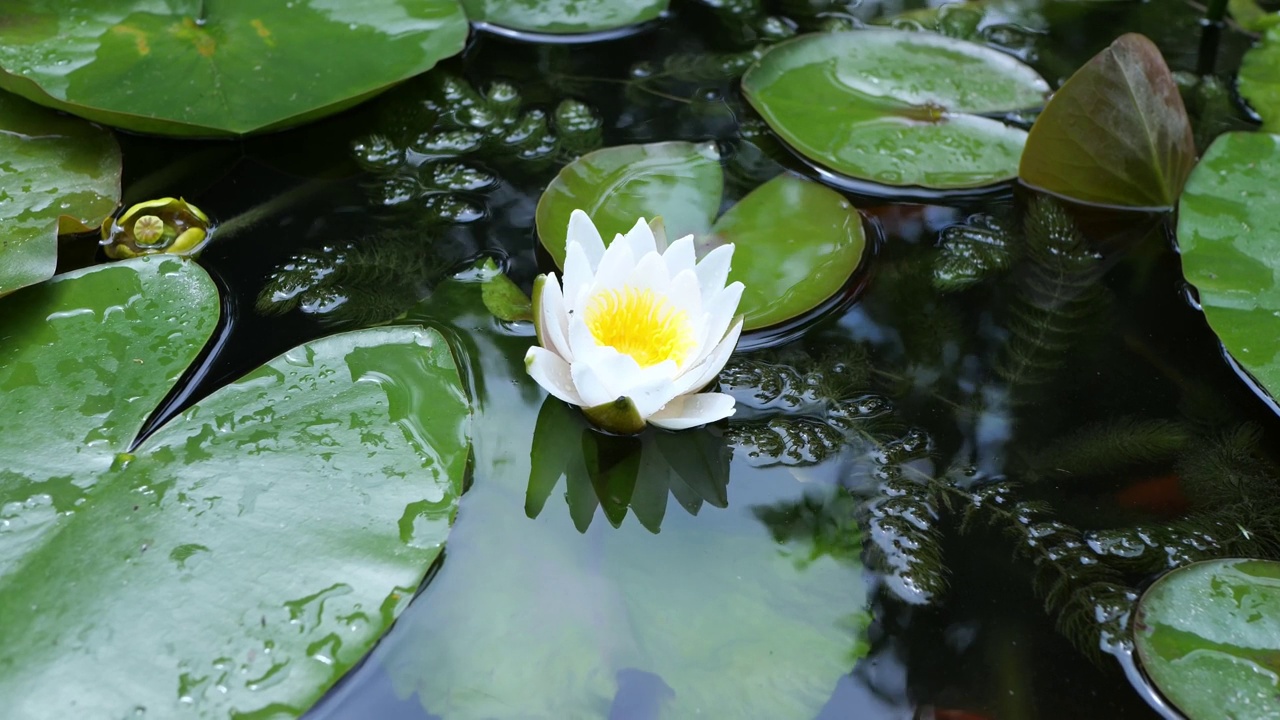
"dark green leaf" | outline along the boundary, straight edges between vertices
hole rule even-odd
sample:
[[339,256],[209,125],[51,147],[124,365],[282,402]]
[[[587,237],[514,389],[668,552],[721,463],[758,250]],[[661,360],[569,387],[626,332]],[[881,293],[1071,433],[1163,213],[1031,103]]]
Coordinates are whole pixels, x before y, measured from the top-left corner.
[[1280,130],[1280,26],[1272,25],[1266,32],[1260,44],[1253,47],[1243,57],[1238,76],[1238,89],[1240,94],[1263,120],[1262,129],[1269,132]]
[[0,295],[53,276],[57,260],[57,234],[93,230],[115,208],[120,194],[121,153],[110,131],[38,107],[18,97],[0,91],[0,181]]
[[1020,180],[1032,187],[1073,200],[1112,206],[1172,208],[1196,159],[1194,140],[1184,104],[1175,82],[1158,48],[1143,35],[1124,34],[1075,73],[1052,98],[1030,131],[1019,171]]
[[1195,286],[1209,323],[1235,359],[1273,395],[1280,396],[1280,244],[1276,240],[1280,235],[1280,137],[1268,133],[1225,133],[1213,143],[1191,175],[1180,203],[1177,235],[1185,277]]
[[510,29],[553,34],[567,34],[605,31],[637,24],[657,18],[667,8],[668,0],[461,0],[472,21],[482,21]]
[[401,81],[430,69],[437,61],[460,52],[467,36],[467,21],[456,0],[369,0],[358,5],[318,0],[265,3],[249,0],[206,3],[199,0],[109,0],[69,4],[55,0],[25,0],[6,4],[5,14],[22,16],[23,22],[0,22],[0,86],[39,103],[101,122],[142,132],[189,136],[239,135],[294,125],[342,110]]
[[1012,57],[982,45],[933,34],[891,30],[867,30],[803,36],[774,46],[743,76],[742,89],[750,102],[776,133],[803,156],[843,175],[893,186],[918,186],[943,189],[980,187],[1014,178],[1026,133],[980,115],[1035,108],[1042,103],[1049,87],[1035,71]]

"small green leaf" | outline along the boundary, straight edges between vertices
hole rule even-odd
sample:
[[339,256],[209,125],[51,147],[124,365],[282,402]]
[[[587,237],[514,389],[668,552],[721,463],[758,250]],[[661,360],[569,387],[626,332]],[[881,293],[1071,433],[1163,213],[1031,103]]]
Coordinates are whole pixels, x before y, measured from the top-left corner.
[[1035,71],[1012,57],[982,45],[930,33],[877,29],[803,36],[774,46],[743,76],[742,89],[747,99],[777,134],[806,159],[847,176],[893,186],[918,186],[939,189],[975,188],[1013,179],[1027,133],[981,115],[1036,108],[1043,102],[1049,86]]
[[553,34],[568,34],[607,31],[645,22],[659,17],[667,8],[668,0],[461,0],[470,19],[516,30]]
[[1242,60],[1238,75],[1238,92],[1262,119],[1262,130],[1269,132],[1280,131],[1280,25],[1272,25],[1266,32],[1261,42],[1247,51]]
[[1191,127],[1179,90],[1158,48],[1143,35],[1124,34],[1075,73],[1052,98],[1031,129],[1018,173],[1022,181],[1033,188],[1073,200],[1112,206],[1166,208],[1174,206],[1197,156]]
[[1168,573],[1152,584],[1139,601],[1134,633],[1139,659],[1154,684],[1189,720],[1214,720],[1227,717],[1239,720],[1275,719],[1280,702],[1280,589],[1280,562],[1244,559],[1227,559],[1194,563]]
[[139,707],[162,717],[299,716],[347,670],[359,662],[407,604],[448,534],[467,465],[469,406],[450,352],[440,333],[420,328],[383,328],[332,336],[294,349],[203,400],[131,450],[138,428],[203,346],[215,326],[219,303],[212,281],[191,261],[159,257],[135,259],[65,275],[5,299],[17,312],[0,315],[0,382],[7,409],[0,417],[0,501],[9,531],[0,535],[0,608],[7,640],[0,647],[0,696],[30,717],[128,717]]
[[486,258],[481,265],[482,299],[486,308],[498,319],[510,322],[521,321],[529,321],[533,319],[533,303],[498,267],[491,258]]
[[1280,135],[1234,132],[1219,136],[1192,172],[1179,204],[1177,235],[1184,275],[1196,288],[1208,322],[1232,356],[1274,396],[1280,398],[1280,244],[1275,239],[1280,236]]
[[457,0],[369,0],[358,5],[312,0],[264,3],[252,0],[207,3],[196,0],[110,0],[69,4],[56,0],[24,0],[19,14],[30,21],[0,24],[0,86],[36,102],[100,122],[141,132],[188,136],[226,136],[283,128],[339,111],[424,71],[462,49],[467,35],[467,21]]
[[0,295],[52,277],[57,265],[57,234],[88,231],[97,227],[115,208],[120,194],[121,154],[113,133],[85,122],[51,112],[15,96],[0,92],[0,189]]
[[723,183],[723,174],[715,146],[710,143],[665,142],[645,145],[630,145],[607,148],[587,154],[565,167],[544,191],[537,206],[536,223],[540,241],[558,266],[563,266],[568,222],[573,210],[580,209],[589,214],[607,244],[615,235],[630,230],[638,218],[662,216],[671,240],[690,234],[703,234],[709,229],[719,209]]

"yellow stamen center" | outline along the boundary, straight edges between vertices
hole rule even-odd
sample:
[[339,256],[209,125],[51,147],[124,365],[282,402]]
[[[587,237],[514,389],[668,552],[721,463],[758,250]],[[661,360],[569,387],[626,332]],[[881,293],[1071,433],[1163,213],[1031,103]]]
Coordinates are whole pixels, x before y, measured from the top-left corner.
[[692,324],[684,311],[672,308],[667,298],[650,291],[626,287],[621,289],[607,290],[598,293],[588,301],[584,320],[593,337],[602,345],[606,345],[632,357],[642,367],[649,367],[670,359],[681,367],[695,344]]

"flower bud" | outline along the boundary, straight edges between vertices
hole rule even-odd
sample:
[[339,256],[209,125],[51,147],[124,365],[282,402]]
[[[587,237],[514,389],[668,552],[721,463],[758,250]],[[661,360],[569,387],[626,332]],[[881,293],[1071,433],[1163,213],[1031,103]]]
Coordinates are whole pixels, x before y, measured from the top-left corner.
[[209,236],[210,220],[200,209],[184,200],[168,197],[136,204],[117,217],[106,219],[101,228],[102,244],[107,255],[113,259],[122,259],[150,254],[165,253],[183,256],[194,256],[201,250]]

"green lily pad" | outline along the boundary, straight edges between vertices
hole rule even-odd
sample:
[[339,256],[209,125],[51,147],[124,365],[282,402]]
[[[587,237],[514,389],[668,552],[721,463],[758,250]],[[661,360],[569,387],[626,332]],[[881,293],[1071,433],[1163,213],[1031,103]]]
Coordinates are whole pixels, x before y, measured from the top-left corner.
[[1026,132],[982,115],[1035,108],[1041,106],[1050,87],[1034,70],[1014,58],[986,46],[930,33],[878,29],[807,35],[775,45],[748,70],[741,81],[744,94],[770,127],[798,153],[819,165],[850,177],[889,185],[949,189],[976,188],[1015,178]]
[[100,122],[142,132],[187,136],[238,135],[287,127],[339,111],[426,70],[462,49],[469,28],[457,0],[371,0],[354,5],[326,0],[294,0],[289,3],[242,0],[208,3],[197,0],[109,0],[70,4],[56,0],[21,0],[6,4],[6,22],[0,24],[0,87],[46,105]]
[[142,258],[64,275],[6,298],[0,329],[0,383],[7,407],[0,419],[0,610],[6,621],[0,656],[0,694],[16,717],[293,717],[299,715],[369,650],[408,602],[448,533],[467,460],[469,407],[450,353],[439,333],[419,328],[384,328],[337,335],[298,347],[208,397],[130,450],[139,426],[203,346],[217,320],[218,297],[210,279],[189,260]]
[[15,96],[0,92],[0,183],[0,295],[52,277],[57,265],[57,234],[88,231],[97,227],[115,208],[120,194],[121,152],[112,132],[77,119],[51,112]]
[[1022,181],[1030,186],[1071,200],[1112,206],[1172,208],[1195,161],[1196,151],[1190,123],[1179,90],[1158,48],[1143,35],[1124,34],[1075,73],[1052,98],[1031,129],[1019,171]]
[[1269,132],[1280,130],[1280,25],[1273,25],[1268,28],[1261,42],[1245,53],[1239,70],[1237,87],[1240,94],[1262,119],[1262,130]]
[[460,0],[471,20],[485,22],[509,29],[550,34],[569,34],[599,32],[617,29],[656,19],[666,10],[669,0]]
[[1191,174],[1179,204],[1177,235],[1184,275],[1196,287],[1207,321],[1233,357],[1275,397],[1280,397],[1280,244],[1275,241],[1280,235],[1280,136],[1263,133],[1235,133],[1219,135]]
[[558,265],[562,266],[569,213],[580,207],[593,219],[606,241],[631,228],[639,217],[661,217],[670,240],[692,233],[696,235],[699,257],[721,243],[731,242],[736,245],[729,281],[740,280],[746,285],[739,310],[745,315],[744,329],[759,329],[793,319],[824,303],[843,288],[855,272],[866,249],[865,230],[859,213],[842,195],[822,185],[794,175],[780,175],[751,192],[716,221],[723,191],[723,174],[713,145],[674,142],[616,147],[591,153],[568,165],[543,193],[537,208],[538,238]]
[[1280,710],[1280,562],[1244,559],[1226,559],[1195,563],[1170,572],[1158,580],[1142,595],[1135,618],[1135,644],[1143,666],[1153,683],[1189,720],[1206,720],[1229,717],[1238,720],[1273,719]]

